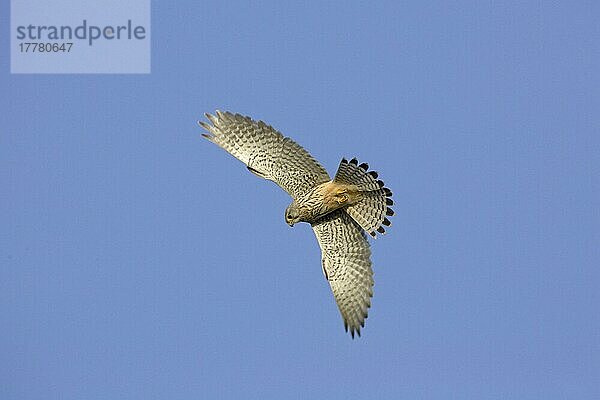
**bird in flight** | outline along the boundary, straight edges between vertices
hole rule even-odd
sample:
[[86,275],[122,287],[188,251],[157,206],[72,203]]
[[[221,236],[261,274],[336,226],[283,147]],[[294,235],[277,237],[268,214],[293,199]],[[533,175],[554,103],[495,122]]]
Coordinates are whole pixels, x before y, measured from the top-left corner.
[[356,332],[359,337],[368,313],[374,282],[370,259],[371,251],[365,232],[374,237],[385,232],[384,226],[391,226],[388,216],[395,214],[389,206],[393,205],[392,193],[378,177],[377,171],[369,171],[366,163],[359,164],[355,157],[349,161],[343,158],[332,180],[326,170],[302,147],[267,124],[238,114],[217,111],[216,115],[204,114],[210,123],[199,121],[199,125],[207,131],[203,136],[244,163],[249,171],[262,178],[273,181],[288,193],[294,199],[285,212],[285,222],[291,226],[298,222],[306,222],[311,224],[322,252],[322,270],[332,290],[343,319],[345,328],[354,337]]

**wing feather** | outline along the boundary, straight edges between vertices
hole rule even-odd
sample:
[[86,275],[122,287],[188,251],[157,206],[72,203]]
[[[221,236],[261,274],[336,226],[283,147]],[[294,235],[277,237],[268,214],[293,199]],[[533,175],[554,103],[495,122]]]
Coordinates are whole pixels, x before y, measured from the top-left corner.
[[322,252],[322,263],[324,272],[333,292],[337,304],[342,316],[346,330],[350,330],[352,338],[356,332],[360,336],[361,327],[364,327],[364,321],[367,317],[373,290],[374,281],[370,258],[371,253],[369,243],[363,230],[344,210],[337,210],[323,217],[312,225],[313,229]]
[[250,171],[261,177],[275,182],[295,199],[319,184],[330,180],[328,173],[305,149],[270,126],[261,121],[257,122],[248,117],[228,112],[217,111],[215,115],[205,114],[210,123],[199,121],[200,126],[208,132],[202,136],[221,147],[244,163]]

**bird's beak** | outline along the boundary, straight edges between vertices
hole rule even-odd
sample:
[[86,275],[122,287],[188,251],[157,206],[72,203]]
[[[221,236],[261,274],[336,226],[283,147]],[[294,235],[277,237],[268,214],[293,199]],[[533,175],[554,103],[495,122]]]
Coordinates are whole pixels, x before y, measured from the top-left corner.
[[294,222],[288,222],[288,224],[291,228],[292,227],[294,226]]

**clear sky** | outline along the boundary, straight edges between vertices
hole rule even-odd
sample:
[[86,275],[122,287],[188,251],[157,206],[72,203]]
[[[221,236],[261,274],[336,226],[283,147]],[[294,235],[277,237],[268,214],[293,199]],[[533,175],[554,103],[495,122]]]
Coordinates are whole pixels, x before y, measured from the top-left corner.
[[[104,399],[297,398],[358,399],[600,399],[600,212],[599,208],[600,8],[596,2],[426,3],[420,2],[300,4],[207,2],[153,2],[151,75],[9,75],[8,1],[1,4],[0,111],[0,399]],[[319,248],[309,225],[286,226],[283,213],[291,199],[278,187],[247,172],[241,163],[201,137],[195,121],[214,109],[230,110],[265,120],[304,146],[333,174],[342,156],[367,161],[394,192],[396,215],[388,234],[372,243],[375,283],[373,303],[362,337],[353,341],[346,332],[321,268]]]

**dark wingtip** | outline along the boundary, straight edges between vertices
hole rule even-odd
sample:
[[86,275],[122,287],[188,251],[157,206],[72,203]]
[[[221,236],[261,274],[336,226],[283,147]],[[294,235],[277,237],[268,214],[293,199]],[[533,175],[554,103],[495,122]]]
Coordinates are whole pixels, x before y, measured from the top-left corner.
[[386,226],[390,226],[391,224],[391,223],[388,218],[384,218],[384,219],[382,223],[382,224]]
[[379,228],[378,226],[377,232],[381,233],[379,234],[383,234],[385,233],[385,229],[381,226]]
[[384,182],[382,180],[378,180],[377,182],[380,188],[383,188],[384,186]]
[[391,216],[395,215],[395,214],[394,210],[388,207],[386,210],[386,214],[387,216]]
[[208,131],[210,131],[211,127],[209,124],[203,121],[199,120],[198,122],[197,120],[198,125],[204,129]]
[[342,158],[341,163],[345,163],[344,164],[348,163],[347,159],[346,158]]
[[386,196],[388,197],[392,197],[393,194],[392,193],[389,188],[383,188],[384,191]]
[[390,206],[394,204],[393,200],[390,198],[386,197],[386,205]]
[[378,173],[375,171],[369,171],[368,173],[372,178],[377,179],[378,177]]
[[369,166],[367,163],[363,163],[359,165],[359,168],[363,169],[366,172],[368,170]]
[[352,158],[354,159],[350,160],[350,164],[352,164],[356,166],[357,164],[358,166],[358,160],[356,158]]

